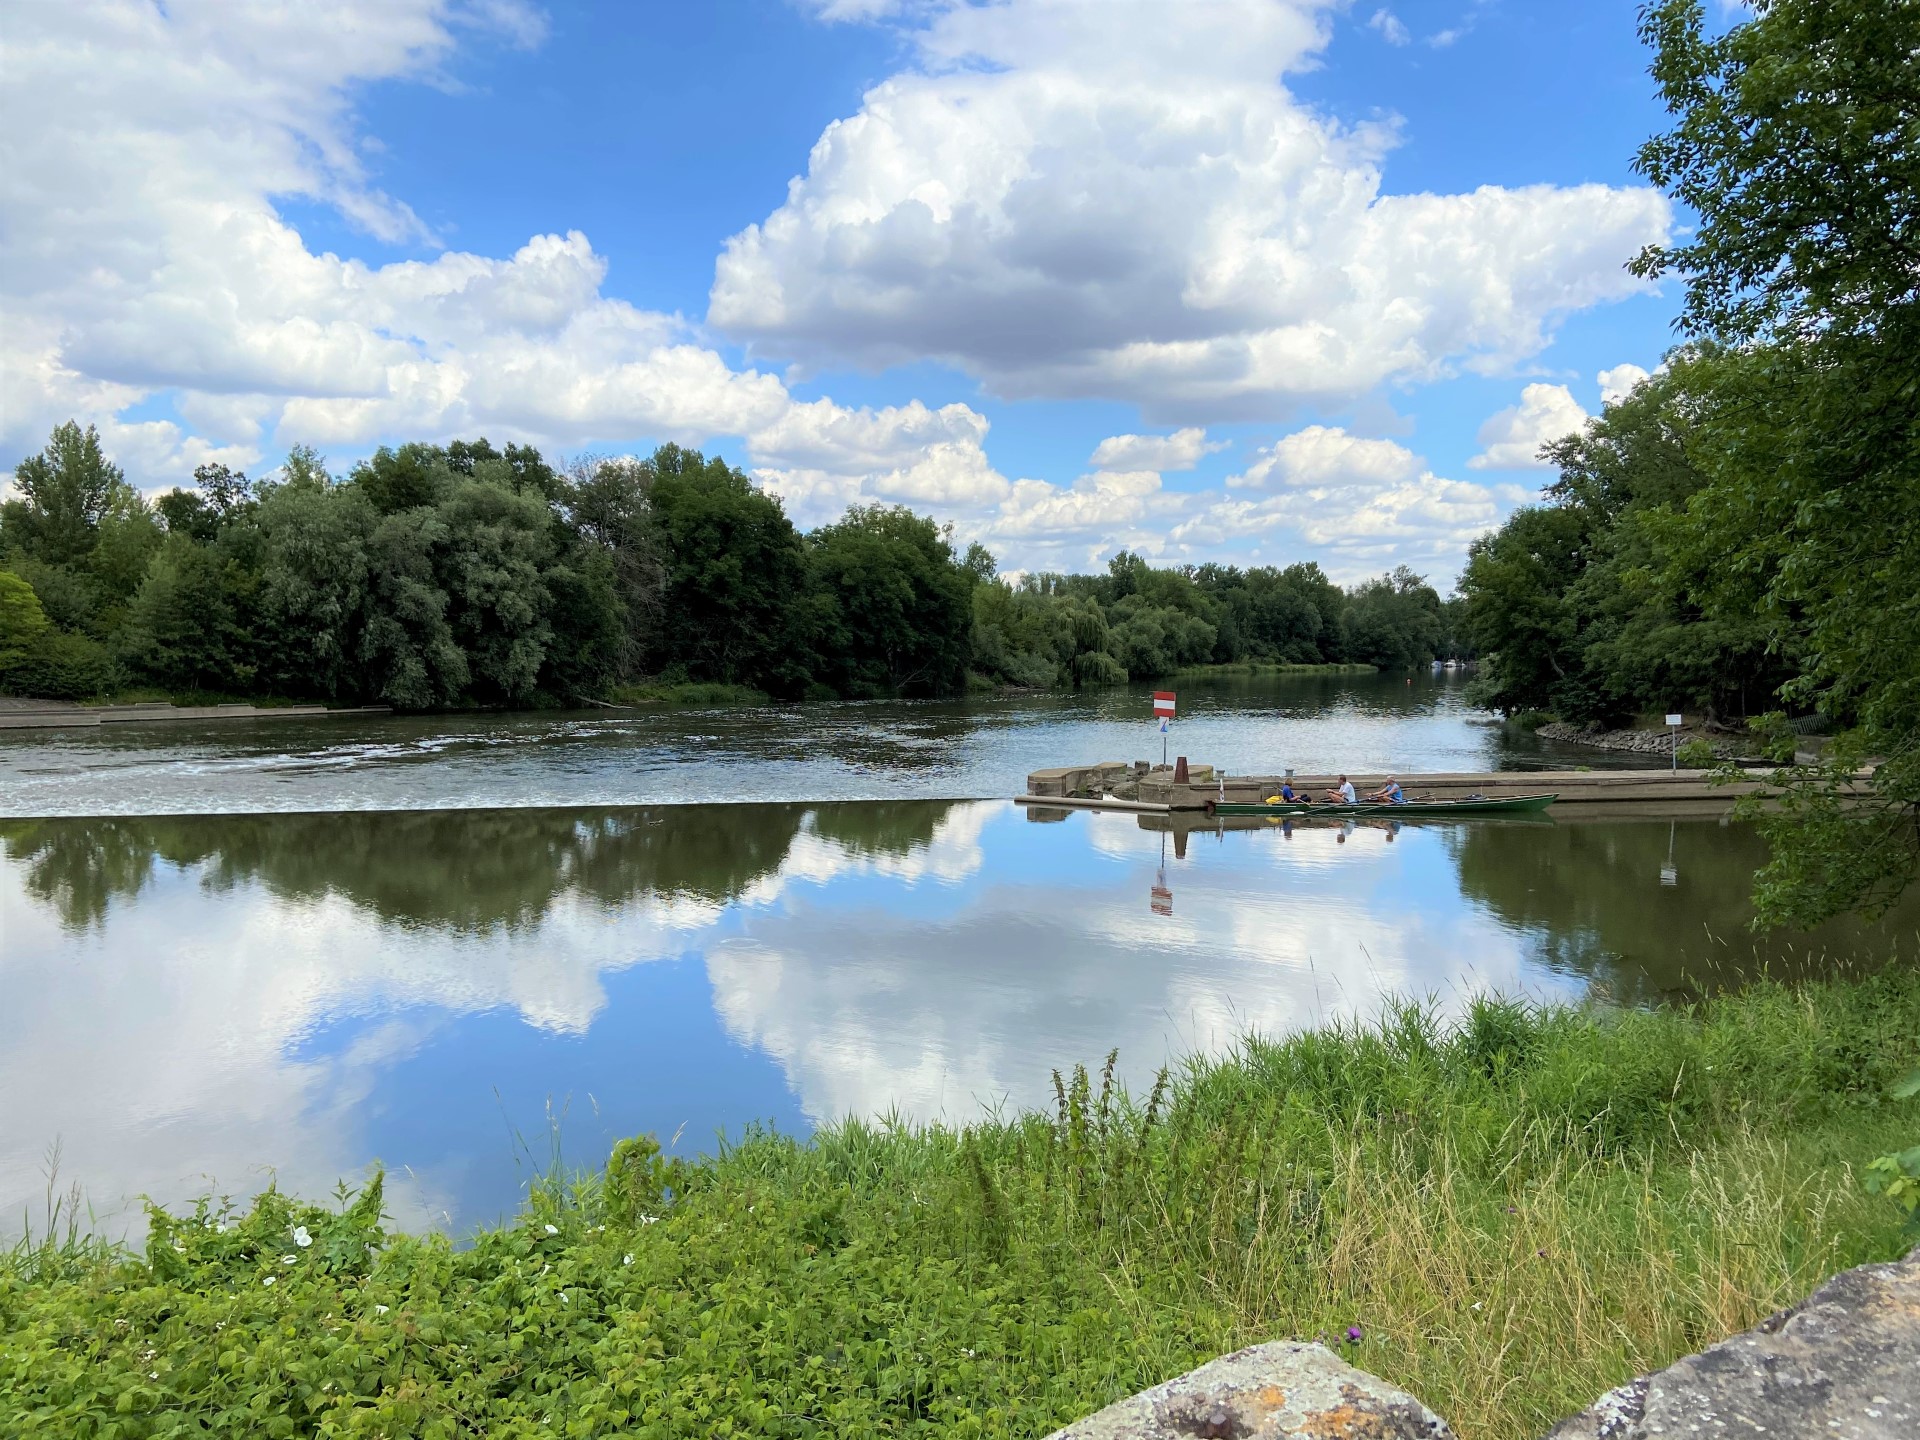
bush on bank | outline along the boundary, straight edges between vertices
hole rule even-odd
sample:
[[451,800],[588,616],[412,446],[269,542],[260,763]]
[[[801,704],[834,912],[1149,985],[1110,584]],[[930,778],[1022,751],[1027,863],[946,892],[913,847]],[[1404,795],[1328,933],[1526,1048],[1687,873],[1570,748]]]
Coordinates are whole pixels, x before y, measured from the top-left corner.
[[697,1165],[664,1159],[650,1140],[623,1142],[602,1174],[536,1186],[523,1215],[458,1249],[445,1238],[385,1235],[378,1182],[328,1208],[269,1191],[243,1210],[210,1200],[179,1216],[156,1210],[142,1256],[76,1242],[22,1246],[0,1269],[0,1411],[31,1432],[77,1436],[248,1435],[1033,1436],[1243,1342],[1326,1335],[1358,1364],[1418,1393],[1469,1436],[1530,1436],[1608,1387],[1753,1322],[1838,1269],[1900,1251],[1901,1209],[1859,1184],[1858,1165],[1912,1136],[1920,1110],[1886,1096],[1920,1051],[1920,974],[1907,971],[1791,989],[1770,984],[1684,1012],[1573,1011],[1481,1000],[1453,1027],[1408,1007],[1369,1027],[1343,1023],[1191,1066],[1141,1100],[1082,1070],[1060,1080],[1054,1110],[957,1128],[847,1122],[804,1142],[759,1130]]

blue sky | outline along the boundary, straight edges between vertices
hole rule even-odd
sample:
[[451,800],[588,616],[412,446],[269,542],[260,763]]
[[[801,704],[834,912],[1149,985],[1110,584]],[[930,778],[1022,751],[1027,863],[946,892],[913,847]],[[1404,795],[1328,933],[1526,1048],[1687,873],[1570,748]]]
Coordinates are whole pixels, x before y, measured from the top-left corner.
[[271,471],[291,443],[315,443],[339,472],[380,443],[484,434],[565,454],[641,452],[666,438],[722,452],[778,493],[804,526],[865,500],[911,504],[988,543],[1008,569],[1092,567],[1124,544],[1166,561],[1318,562],[1345,582],[1406,562],[1448,586],[1469,541],[1538,490],[1537,451],[1660,361],[1675,302],[1623,273],[1626,259],[1680,221],[1629,169],[1634,146],[1661,125],[1629,3],[1373,0],[755,0],[607,5],[499,0],[350,0],[328,7],[105,0],[17,10],[6,86],[0,294],[8,310],[0,466],[12,466],[69,415],[97,425],[131,478],[151,491],[179,483],[206,458]]

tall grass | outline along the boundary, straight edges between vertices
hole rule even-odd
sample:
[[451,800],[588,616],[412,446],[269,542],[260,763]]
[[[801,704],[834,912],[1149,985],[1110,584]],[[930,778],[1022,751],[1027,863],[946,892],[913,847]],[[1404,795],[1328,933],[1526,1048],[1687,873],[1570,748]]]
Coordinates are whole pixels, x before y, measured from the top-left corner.
[[[1920,1107],[1885,1095],[1920,1053],[1920,973],[1898,971],[1793,989],[1769,984],[1683,1012],[1569,1011],[1482,1000],[1454,1025],[1417,1005],[1187,1065],[1136,1098],[1114,1084],[1114,1064],[1057,1074],[1052,1106],[957,1127],[849,1120],[804,1141],[756,1129],[700,1165],[667,1160],[650,1141],[625,1142],[600,1175],[543,1175],[522,1218],[458,1250],[439,1237],[384,1239],[365,1197],[322,1211],[269,1193],[246,1215],[158,1216],[148,1251],[40,1272],[0,1263],[0,1401],[78,1435],[133,1392],[142,1434],[267,1414],[293,1417],[290,1433],[635,1433],[649,1435],[1036,1435],[1242,1343],[1320,1335],[1361,1365],[1421,1395],[1468,1437],[1530,1436],[1611,1386],[1755,1322],[1841,1269],[1903,1248],[1899,1208],[1859,1185],[1856,1167],[1920,1130]],[[312,1248],[292,1250],[293,1225],[308,1227]]]

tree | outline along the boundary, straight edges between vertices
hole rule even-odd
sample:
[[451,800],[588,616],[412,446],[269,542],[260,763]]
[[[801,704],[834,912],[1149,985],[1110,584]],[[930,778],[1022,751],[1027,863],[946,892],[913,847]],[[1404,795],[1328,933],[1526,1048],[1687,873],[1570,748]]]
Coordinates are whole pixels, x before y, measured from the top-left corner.
[[853,506],[839,523],[814,531],[807,541],[811,583],[828,603],[822,610],[823,632],[818,638],[820,652],[843,695],[935,695],[955,690],[963,683],[969,659],[974,574],[956,560],[949,539],[934,522],[903,507]]
[[21,496],[0,506],[0,529],[9,548],[17,548],[46,563],[57,565],[83,561],[94,549],[102,520],[116,509],[139,503],[121,470],[105,458],[96,428],[90,425],[83,433],[74,421],[57,426],[43,452],[20,461],[13,480]]
[[[1641,148],[1637,168],[1699,215],[1686,245],[1648,248],[1634,264],[1640,275],[1681,274],[1687,286],[1683,328],[1733,350],[1724,381],[1698,420],[1704,486],[1673,512],[1665,542],[1696,565],[1695,601],[1718,613],[1758,615],[1777,654],[1797,645],[1805,664],[1781,694],[1789,708],[1813,710],[1840,729],[1829,765],[1799,768],[1784,777],[1785,805],[1760,817],[1775,849],[1756,887],[1762,919],[1806,923],[1843,909],[1884,905],[1920,872],[1920,537],[1920,142],[1920,8],[1902,0],[1758,0],[1751,18],[1710,39],[1700,0],[1662,0],[1643,11],[1642,34],[1654,51],[1653,72],[1675,124]],[[1846,794],[1849,766],[1868,755],[1880,759],[1865,799]]]
[[297,472],[290,456],[289,478],[261,499],[256,518],[263,540],[262,579],[255,621],[262,647],[262,678],[271,688],[288,693],[317,693],[328,698],[368,699],[379,693],[362,668],[371,602],[369,538],[379,518],[363,494],[353,487],[331,487],[317,482],[310,472]]
[[457,473],[447,465],[446,453],[434,446],[410,442],[395,449],[381,446],[371,458],[355,466],[349,483],[356,485],[379,514],[386,515],[437,503]]
[[435,511],[438,529],[433,555],[435,577],[448,602],[445,614],[452,641],[465,657],[471,695],[486,703],[522,704],[530,700],[554,636],[548,619],[551,600],[545,573],[553,564],[554,548],[547,507],[538,494],[521,491],[490,479],[462,480],[450,488]]
[[27,659],[51,628],[32,586],[13,572],[0,569],[0,679]]
[[583,457],[572,464],[560,501],[578,543],[607,557],[611,587],[622,612],[611,658],[615,679],[632,679],[641,673],[649,648],[656,643],[662,616],[665,573],[659,537],[649,498],[654,471],[645,461]]
[[162,685],[180,689],[244,690],[253,680],[253,667],[248,660],[251,638],[233,594],[237,577],[219,551],[179,535],[169,536],[157,554],[133,601],[119,646],[122,658],[136,670]]
[[665,553],[667,626],[659,638],[658,657],[688,675],[722,682],[752,684],[784,694],[799,694],[807,682],[805,655],[808,640],[797,625],[807,572],[803,543],[777,498],[761,490],[742,472],[696,451],[666,444],[648,462],[653,474],[650,498]]
[[1558,691],[1578,669],[1577,630],[1568,595],[1580,573],[1591,534],[1586,515],[1564,506],[1535,506],[1518,509],[1498,530],[1473,540],[1459,585],[1467,606],[1467,625],[1483,658],[1470,695],[1476,702],[1511,715],[1522,711],[1551,709]]

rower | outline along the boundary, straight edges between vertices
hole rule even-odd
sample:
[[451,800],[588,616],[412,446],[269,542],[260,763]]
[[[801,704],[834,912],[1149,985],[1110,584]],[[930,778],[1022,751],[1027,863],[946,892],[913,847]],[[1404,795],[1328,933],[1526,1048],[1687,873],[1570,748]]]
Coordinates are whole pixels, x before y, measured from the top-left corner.
[[1350,805],[1356,803],[1357,797],[1355,789],[1348,776],[1343,774],[1338,777],[1338,784],[1334,789],[1328,792],[1326,798],[1329,803],[1342,803]]
[[1381,789],[1373,793],[1368,797],[1370,801],[1384,802],[1396,805],[1407,804],[1406,798],[1395,777],[1389,776]]

